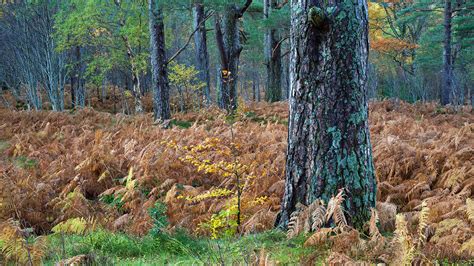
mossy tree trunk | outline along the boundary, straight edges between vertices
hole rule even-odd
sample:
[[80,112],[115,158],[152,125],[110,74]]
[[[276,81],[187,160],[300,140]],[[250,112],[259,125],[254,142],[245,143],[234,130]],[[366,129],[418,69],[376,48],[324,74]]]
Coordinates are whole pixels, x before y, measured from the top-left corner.
[[169,83],[167,69],[167,60],[165,46],[165,38],[164,23],[162,9],[160,5],[160,0],[149,0],[149,17],[150,38],[151,58],[152,80],[153,93],[154,115],[155,120],[159,121],[163,121],[171,118],[169,98]]
[[281,211],[277,220],[278,227],[286,228],[291,214],[295,209],[297,203],[309,204],[319,198],[327,203],[331,197],[337,194],[338,190],[344,188],[346,192],[344,207],[349,222],[359,228],[370,216],[370,208],[375,206],[376,185],[368,125],[367,75],[368,59],[368,13],[366,0],[343,0],[335,2],[307,0],[292,0],[291,58],[290,73],[291,86],[290,99],[290,114],[286,171],[286,185]]

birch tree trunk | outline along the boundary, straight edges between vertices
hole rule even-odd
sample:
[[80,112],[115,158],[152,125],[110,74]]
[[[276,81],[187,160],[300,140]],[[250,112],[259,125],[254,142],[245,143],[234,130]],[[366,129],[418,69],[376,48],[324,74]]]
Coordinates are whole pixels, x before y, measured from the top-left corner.
[[195,29],[199,27],[199,28],[194,35],[195,50],[197,63],[197,67],[199,71],[199,79],[206,84],[203,90],[203,94],[206,105],[210,105],[211,102],[210,89],[209,58],[208,54],[206,28],[204,20],[205,18],[204,5],[201,0],[197,0],[194,4],[193,11],[193,24]]
[[327,203],[332,196],[336,195],[339,189],[345,189],[346,198],[343,204],[349,222],[359,228],[370,218],[370,208],[375,206],[376,184],[368,125],[367,72],[368,62],[368,13],[366,0],[354,0],[328,1],[300,0],[292,0],[291,57],[290,76],[291,84],[289,125],[285,191],[280,212],[276,222],[279,227],[286,228],[291,214],[295,209],[297,203],[309,204],[320,198]]
[[158,121],[163,121],[171,118],[169,98],[169,83],[167,69],[167,60],[165,46],[165,37],[163,15],[161,7],[159,3],[160,0],[149,0],[149,18],[151,58],[152,78],[154,113],[154,118]]

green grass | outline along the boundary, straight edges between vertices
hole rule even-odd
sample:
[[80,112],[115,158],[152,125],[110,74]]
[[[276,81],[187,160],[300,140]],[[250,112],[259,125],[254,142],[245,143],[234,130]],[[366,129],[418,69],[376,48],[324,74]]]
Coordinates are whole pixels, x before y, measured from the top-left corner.
[[19,156],[14,159],[14,161],[15,165],[20,168],[25,169],[31,169],[36,167],[38,163],[35,159],[31,159],[25,156]]
[[[183,232],[178,232],[173,235],[147,236],[139,238],[120,233],[113,233],[103,230],[99,230],[84,236],[73,235],[65,237],[65,258],[70,258],[77,255],[88,254],[93,254],[97,265],[190,265],[245,264],[254,260],[253,255],[258,254],[263,248],[269,255],[269,259],[276,261],[283,265],[296,265],[300,263],[302,258],[310,255],[314,250],[303,247],[304,237],[300,237],[287,241],[285,234],[280,231],[268,231],[264,233],[229,239],[213,240],[206,238],[195,238]],[[50,249],[44,265],[53,265],[62,259],[62,243],[60,235],[51,235],[49,243]]]
[[173,119],[172,121],[171,119],[170,125],[172,126],[176,126],[180,128],[186,129],[191,127],[192,126],[192,122],[188,121],[177,120]]
[[10,145],[8,141],[4,140],[0,140],[0,153],[2,153],[7,149],[8,149]]

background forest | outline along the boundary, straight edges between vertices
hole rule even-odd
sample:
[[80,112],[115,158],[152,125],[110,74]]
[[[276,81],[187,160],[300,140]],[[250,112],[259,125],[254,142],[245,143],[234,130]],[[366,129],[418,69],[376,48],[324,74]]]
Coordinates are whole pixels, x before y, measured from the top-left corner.
[[[5,1],[1,6],[0,35],[1,48],[0,83],[2,87],[2,103],[8,107],[17,102],[24,108],[62,110],[73,107],[98,106],[97,101],[113,102],[112,111],[130,113],[135,111],[125,100],[151,92],[149,12],[147,1]],[[370,96],[375,99],[396,98],[410,102],[441,100],[443,86],[448,86],[449,94],[444,103],[464,104],[472,102],[473,53],[472,49],[474,20],[471,1],[454,1],[447,6],[448,1],[369,1],[370,31]],[[210,0],[202,2],[178,1],[164,1],[163,6],[166,54],[169,59],[171,106],[174,111],[195,110],[204,104],[219,102],[220,57],[213,13],[225,14],[227,1]],[[241,19],[242,23],[238,30],[242,48],[238,73],[234,73],[239,97],[245,100],[266,100],[273,102],[288,98],[289,74],[289,36],[290,20],[289,3],[268,0],[266,3],[254,0]],[[450,84],[443,85],[443,75],[449,75]],[[446,13],[451,20],[446,21]]]
[[[474,202],[471,197],[474,186],[474,0],[408,0],[368,1],[369,60],[366,74],[370,117],[357,114],[346,119],[368,125],[374,165],[371,171],[377,183],[375,207],[370,209],[370,221],[354,227],[346,204],[351,197],[341,191],[325,201],[319,199],[308,205],[298,204],[289,217],[288,230],[275,229],[286,189],[285,176],[291,125],[291,81],[296,63],[292,61],[295,20],[291,8],[298,1],[274,0],[2,0],[0,8],[0,264],[13,265],[368,265],[376,264],[397,265],[473,264],[474,260]],[[336,130],[327,131],[333,139],[341,138]]]

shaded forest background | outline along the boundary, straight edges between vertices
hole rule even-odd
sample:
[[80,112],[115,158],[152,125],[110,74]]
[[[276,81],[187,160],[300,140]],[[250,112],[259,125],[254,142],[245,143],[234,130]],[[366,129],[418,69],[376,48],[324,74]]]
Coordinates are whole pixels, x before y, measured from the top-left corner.
[[[4,1],[0,8],[0,83],[2,87],[2,104],[8,107],[18,103],[20,108],[62,110],[66,108],[90,106],[98,107],[94,101],[110,101],[109,111],[131,113],[135,111],[128,100],[151,93],[149,13],[147,1],[74,1]],[[458,1],[369,1],[371,45],[369,83],[370,96],[375,99],[396,98],[411,102],[440,100],[445,104],[472,103],[473,71],[473,2]],[[215,14],[225,14],[226,8],[234,2],[212,0],[195,2],[183,1],[163,2],[166,57],[174,59],[168,64],[172,111],[194,110],[210,102],[220,103],[219,84],[223,70],[216,33]],[[290,14],[288,1],[253,1],[241,19],[242,23],[238,30],[242,48],[238,73],[232,73],[230,78],[236,82],[238,96],[247,101],[256,100],[278,101],[288,98],[289,74],[289,40]],[[204,38],[198,33],[205,24]]]

